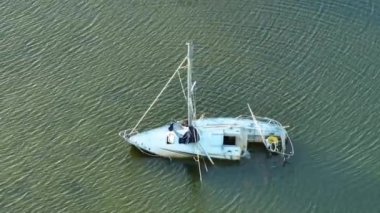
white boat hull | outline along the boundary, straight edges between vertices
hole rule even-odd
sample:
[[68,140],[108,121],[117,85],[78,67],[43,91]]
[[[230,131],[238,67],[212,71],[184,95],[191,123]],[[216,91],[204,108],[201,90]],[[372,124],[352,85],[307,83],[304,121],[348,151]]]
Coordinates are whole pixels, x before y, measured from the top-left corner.
[[[173,131],[169,131],[169,125],[167,125],[143,132],[130,135],[125,130],[119,134],[129,143],[135,146],[143,152],[165,157],[174,158],[187,158],[197,156],[197,155],[211,158],[231,160],[240,160],[247,152],[247,147],[248,143],[266,143],[261,138],[271,135],[275,135],[282,139],[287,134],[285,129],[279,123],[269,119],[259,120],[256,124],[252,119],[234,118],[209,118],[192,121],[197,130],[200,138],[198,142],[192,143],[180,143],[180,138],[188,130],[177,122]],[[173,140],[169,140],[171,135]]]
[[[293,146],[289,154],[286,154],[286,141],[288,135],[284,127],[277,121],[267,118],[257,118],[253,113],[248,103],[247,105],[251,114],[250,118],[211,118],[195,120],[196,114],[194,95],[194,90],[196,83],[192,81],[192,71],[193,45],[191,41],[187,43],[188,48],[187,55],[162,89],[137,123],[131,131],[125,130],[119,134],[129,143],[135,146],[143,152],[165,157],[174,158],[181,158],[199,156],[205,156],[212,162],[211,158],[234,160],[239,160],[244,156],[249,156],[247,149],[248,143],[263,143],[268,151],[290,157],[293,153]],[[135,131],[138,126],[161,95],[171,81],[179,72],[181,68],[187,68],[187,92],[186,95],[180,77],[180,81],[187,104],[187,122],[183,124],[175,123],[139,133]]]

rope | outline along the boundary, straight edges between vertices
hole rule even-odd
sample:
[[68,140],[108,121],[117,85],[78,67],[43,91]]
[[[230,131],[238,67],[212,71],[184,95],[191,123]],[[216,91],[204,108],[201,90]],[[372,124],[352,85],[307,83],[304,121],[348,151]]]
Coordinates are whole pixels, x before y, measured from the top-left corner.
[[179,76],[180,83],[182,90],[185,100],[187,100],[186,94],[184,88],[183,84],[181,79],[180,72],[176,72],[178,73],[178,78]]
[[180,65],[173,74],[165,85],[164,87],[156,97],[149,107],[145,112],[143,115],[134,127],[131,132],[134,132],[138,126],[145,117],[150,110],[153,106],[158,100],[159,98],[172,80],[177,72],[178,72],[182,65],[187,59],[187,57],[185,57],[185,58],[181,63]]
[[[263,133],[260,126],[257,121],[255,116],[252,111],[250,106],[247,102],[247,105],[251,114],[253,120],[255,124],[256,125],[260,135],[264,144],[266,145],[264,135],[263,137]],[[267,148],[268,150],[268,147]]]
[[195,92],[194,90],[192,94],[192,98],[193,102],[192,100],[193,106],[193,117],[196,117],[196,103],[195,99],[196,101]]
[[208,153],[200,143],[201,142],[197,142],[198,148],[199,152],[200,151],[199,147],[202,148],[202,149],[206,156],[208,158],[212,165],[215,165],[212,159],[209,155]]

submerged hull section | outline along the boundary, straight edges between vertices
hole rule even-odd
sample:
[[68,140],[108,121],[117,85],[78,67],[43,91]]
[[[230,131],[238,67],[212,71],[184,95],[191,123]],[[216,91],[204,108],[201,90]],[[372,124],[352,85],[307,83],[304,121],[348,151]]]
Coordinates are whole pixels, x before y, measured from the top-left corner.
[[242,156],[246,155],[248,143],[262,143],[268,147],[265,138],[271,135],[279,138],[285,149],[285,139],[287,135],[286,130],[277,122],[273,120],[265,118],[258,119],[256,123],[252,119],[242,118],[207,118],[193,121],[197,136],[197,142],[190,142],[183,139],[190,130],[186,126],[182,126],[179,122],[146,131],[139,133],[131,134],[126,131],[121,132],[120,135],[129,143],[135,146],[143,152],[148,152],[159,156],[173,158],[187,158],[197,156],[197,155],[212,158],[231,160],[240,160]]

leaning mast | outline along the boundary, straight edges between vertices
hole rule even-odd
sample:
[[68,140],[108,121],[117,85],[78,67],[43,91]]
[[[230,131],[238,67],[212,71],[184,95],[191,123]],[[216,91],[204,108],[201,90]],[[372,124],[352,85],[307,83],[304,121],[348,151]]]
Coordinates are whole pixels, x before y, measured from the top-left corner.
[[188,114],[188,126],[192,126],[193,116],[193,112],[192,93],[192,66],[193,48],[193,43],[191,42],[187,42],[188,49],[187,58],[187,69],[188,67],[187,74],[187,96]]

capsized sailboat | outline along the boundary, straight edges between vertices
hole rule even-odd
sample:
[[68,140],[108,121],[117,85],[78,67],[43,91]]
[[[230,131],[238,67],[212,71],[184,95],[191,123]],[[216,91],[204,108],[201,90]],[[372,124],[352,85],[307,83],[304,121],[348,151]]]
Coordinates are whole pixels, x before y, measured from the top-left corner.
[[[208,158],[213,165],[212,159],[239,160],[244,157],[249,157],[250,155],[247,149],[249,143],[260,143],[264,145],[269,153],[276,153],[283,157],[284,161],[294,155],[294,150],[292,142],[285,128],[278,121],[264,117],[256,117],[253,113],[249,104],[247,104],[251,116],[241,117],[236,117],[196,118],[196,113],[194,95],[194,90],[196,83],[192,81],[193,46],[192,42],[187,42],[187,55],[182,62],[144,114],[133,128],[122,131],[119,134],[125,141],[136,147],[141,151],[149,155],[153,155],[171,158],[179,158],[198,157],[199,161],[199,156]],[[186,120],[174,122],[164,126],[141,132],[136,131],[138,126],[172,80],[182,69],[187,69],[187,92],[183,91],[187,102],[188,114]]]

